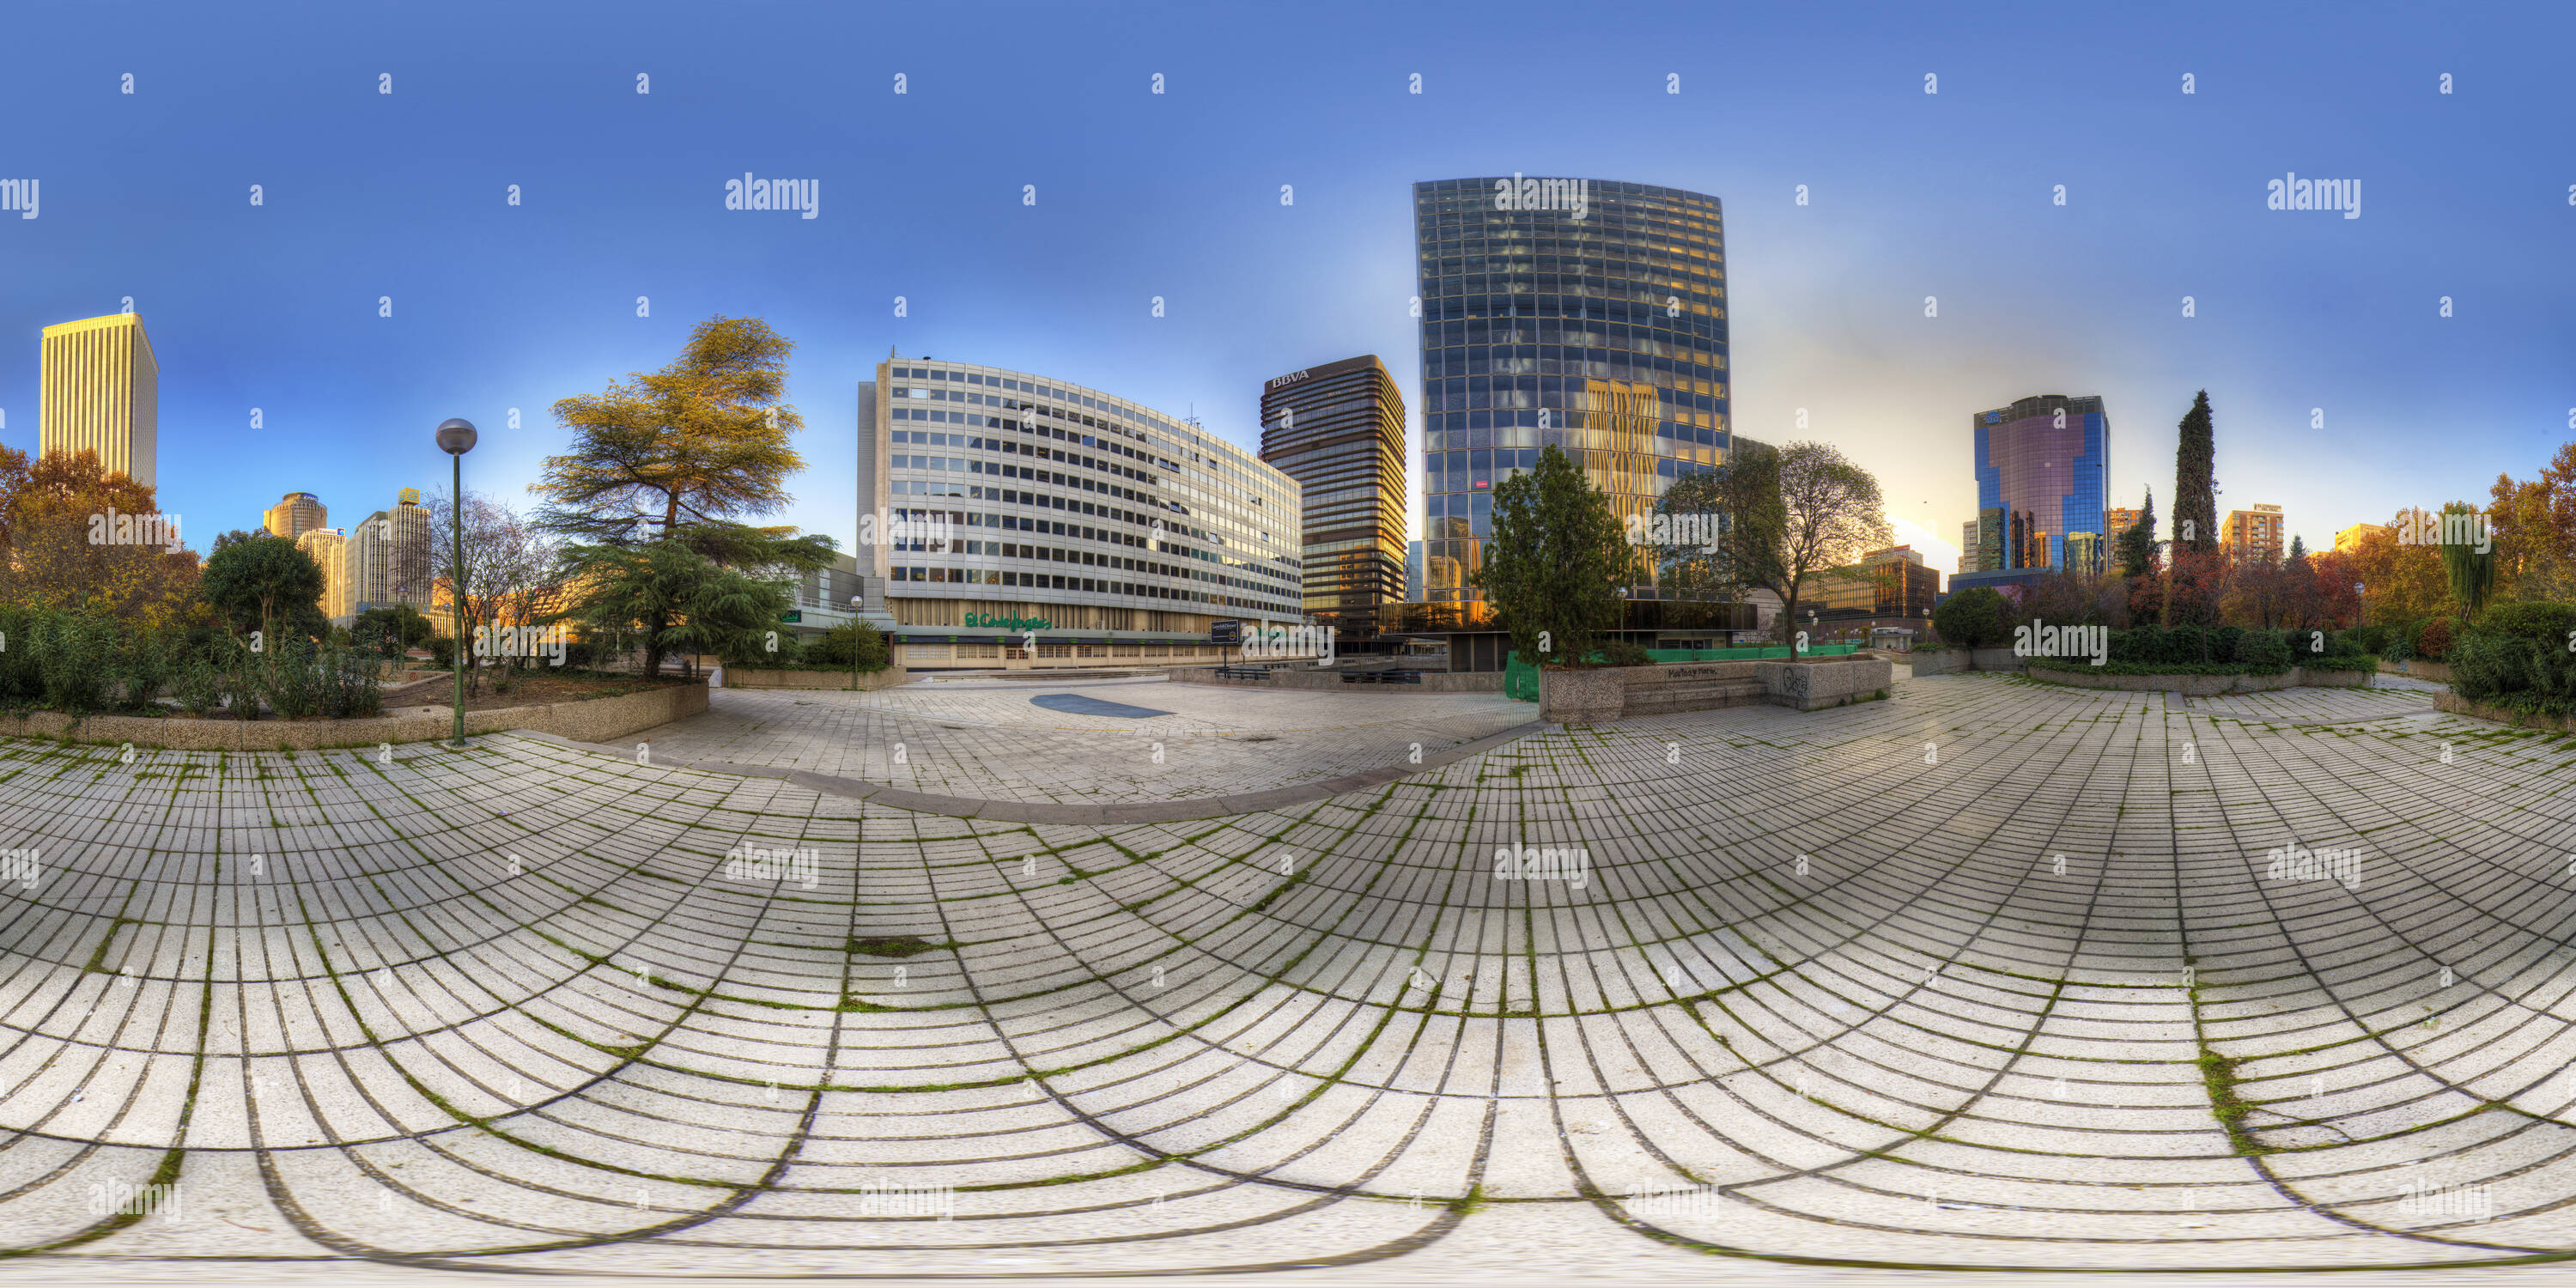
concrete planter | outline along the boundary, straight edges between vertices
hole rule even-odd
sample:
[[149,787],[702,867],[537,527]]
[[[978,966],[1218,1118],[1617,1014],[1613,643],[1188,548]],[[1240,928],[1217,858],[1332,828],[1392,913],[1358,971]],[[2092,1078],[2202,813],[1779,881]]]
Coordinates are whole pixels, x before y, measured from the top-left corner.
[[2399,662],[2380,661],[2378,670],[2383,673],[2400,674],[2436,683],[2449,684],[2452,680],[2451,668],[2445,663],[2417,658]]
[[2371,687],[2369,673],[2341,671],[2312,671],[2296,667],[2275,675],[2125,675],[2097,673],[2087,666],[2070,669],[2042,667],[2029,671],[2034,678],[2078,688],[2139,692],[2167,692],[2193,696],[2204,696],[2275,691],[2295,687]]
[[2028,659],[2019,655],[2010,647],[1972,649],[1974,669],[1985,671],[2021,671],[2027,669]]
[[1893,666],[1889,660],[1865,653],[1810,661],[1764,661],[1753,664],[1770,703],[1810,712],[1872,698],[1892,682]]
[[[728,688],[818,689],[850,691],[852,677],[849,671],[820,671],[797,669],[728,668],[724,671],[724,685]],[[900,667],[889,667],[878,671],[862,673],[856,678],[858,691],[869,691],[900,686],[910,678]]]
[[2445,690],[2434,695],[2437,708],[2443,711],[2518,727],[2541,729],[2561,733],[2576,733],[2576,719],[2535,714],[2522,714],[2461,698],[2453,691]]
[[1367,692],[1406,693],[1502,693],[1506,674],[1500,671],[1480,672],[1423,671],[1418,684],[1373,685],[1342,682],[1341,672],[1309,666],[1292,665],[1273,668],[1269,680],[1220,679],[1213,667],[1171,668],[1168,673],[1171,682],[1257,688]]
[[1544,667],[1540,669],[1541,719],[1558,723],[1608,723],[1624,717],[1626,682],[1622,672],[1649,668],[1610,668],[1561,669]]
[[[429,741],[451,736],[455,725],[451,711],[424,714],[333,720],[211,720],[188,717],[93,716],[77,723],[54,711],[0,717],[0,736],[63,738],[82,743],[193,750],[238,751],[339,747]],[[614,697],[466,712],[466,727],[469,735],[519,729],[550,733],[578,742],[609,741],[708,710],[708,690],[702,685],[674,684]]]

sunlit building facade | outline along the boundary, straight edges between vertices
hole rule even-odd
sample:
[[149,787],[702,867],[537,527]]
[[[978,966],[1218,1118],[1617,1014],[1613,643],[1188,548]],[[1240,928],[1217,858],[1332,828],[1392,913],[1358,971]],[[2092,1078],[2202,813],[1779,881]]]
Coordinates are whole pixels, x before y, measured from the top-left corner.
[[1405,408],[1394,380],[1374,354],[1291,372],[1266,382],[1261,402],[1261,459],[1299,482],[1302,494],[1303,611],[1354,641],[1376,634],[1379,606],[1402,600],[1405,584],[1406,492]]
[[307,492],[291,492],[284,494],[279,504],[264,511],[263,526],[269,534],[295,541],[306,531],[327,526],[327,509],[315,494]]
[[889,358],[859,390],[858,497],[872,528],[858,552],[861,575],[885,578],[885,607],[897,619],[897,662],[921,669],[1176,663],[1221,657],[1209,634],[1218,620],[1303,625],[1302,496],[1296,480],[1195,424],[1096,390],[1029,373],[953,361]]
[[138,314],[120,313],[43,327],[41,341],[39,456],[45,458],[92,450],[105,471],[124,474],[147,486],[157,486],[157,360]]
[[[1720,201],[1710,196],[1655,185],[1513,176],[1421,182],[1413,187],[1419,287],[1427,538],[1423,595],[1432,605],[1477,601],[1471,580],[1490,529],[1493,487],[1532,468],[1546,446],[1570,453],[1622,519],[1648,516],[1671,479],[1721,463],[1729,444],[1724,238]],[[1633,599],[1656,599],[1655,570],[1641,559],[1628,590]]]

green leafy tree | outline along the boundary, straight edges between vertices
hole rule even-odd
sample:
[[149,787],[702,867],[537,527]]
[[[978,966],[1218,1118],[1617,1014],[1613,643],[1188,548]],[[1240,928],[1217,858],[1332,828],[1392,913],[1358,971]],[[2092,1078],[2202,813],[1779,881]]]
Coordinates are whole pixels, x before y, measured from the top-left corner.
[[1777,449],[1760,443],[1741,442],[1731,453],[1717,490],[1726,520],[1720,533],[1719,565],[1725,578],[1742,590],[1769,590],[1782,604],[1777,626],[1784,641],[1794,629],[1803,592],[1812,577],[1843,577],[1868,549],[1889,544],[1893,538],[1876,478],[1830,445],[1802,440]]
[[1987,648],[1999,646],[2009,641],[2008,606],[2002,595],[1991,586],[1974,586],[1947,595],[1934,611],[1933,626],[1942,643],[1953,648]]
[[[789,438],[803,423],[796,409],[783,401],[791,343],[759,320],[718,316],[696,325],[680,356],[656,373],[638,373],[598,394],[560,399],[553,412],[574,433],[570,451],[546,459],[543,478],[530,489],[546,499],[535,520],[539,529],[577,543],[565,552],[568,566],[624,567],[612,554],[676,544],[725,569],[809,570],[829,565],[834,543],[784,526],[756,526],[748,521],[776,513],[791,503],[784,481],[804,466]],[[594,605],[599,587],[576,579],[581,589],[565,616],[616,616],[615,606]],[[664,608],[630,598],[647,612],[638,627],[650,639],[665,639],[673,625]],[[660,652],[648,652],[647,674],[659,674]]]
[[1473,580],[1510,636],[1514,653],[1542,664],[1581,665],[1621,619],[1621,588],[1636,563],[1608,500],[1561,450],[1552,446],[1543,451],[1534,472],[1508,478],[1494,488],[1491,532]]
[[2135,578],[2154,575],[2159,570],[2159,543],[2155,537],[2156,517],[2151,487],[2147,491],[2138,522],[2117,536],[2120,562],[2124,577]]
[[2292,561],[2300,561],[2306,559],[2309,553],[2301,536],[2293,535],[2287,558]]
[[566,554],[573,575],[588,588],[575,613],[589,636],[630,640],[643,647],[645,675],[659,675],[661,656],[671,652],[744,657],[761,648],[767,632],[779,629],[780,618],[793,602],[785,585],[730,570],[678,541],[661,541],[639,548],[599,545],[575,546]]
[[207,601],[224,614],[234,630],[258,629],[274,640],[281,617],[306,626],[319,619],[318,601],[324,587],[323,573],[311,556],[283,537],[260,535],[225,546],[208,557],[203,573],[202,592]]
[[2456,501],[2443,506],[2441,533],[2445,538],[2440,547],[2441,564],[2452,599],[2460,605],[2465,620],[2475,620],[2492,596],[2496,585],[2496,557],[2493,541],[2479,542],[2449,540],[2455,536],[2469,536],[2471,524],[2478,522],[2481,512],[2466,502]]

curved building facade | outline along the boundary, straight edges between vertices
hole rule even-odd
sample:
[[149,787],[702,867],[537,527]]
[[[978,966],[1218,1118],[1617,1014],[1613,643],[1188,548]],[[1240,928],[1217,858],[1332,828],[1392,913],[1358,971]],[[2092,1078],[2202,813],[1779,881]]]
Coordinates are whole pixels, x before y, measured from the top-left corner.
[[990,667],[1017,661],[1166,663],[1217,658],[1210,624],[1230,620],[1302,624],[1301,491],[1290,477],[1189,422],[1083,386],[1014,370],[925,358],[887,360],[859,391],[858,491],[863,519],[861,570],[884,581],[886,610],[897,623],[898,660],[911,667]]
[[[1721,207],[1716,197],[1654,185],[1517,176],[1421,182],[1414,186],[1419,285],[1427,536],[1423,593],[1429,603],[1471,603],[1495,484],[1533,468],[1542,449],[1556,445],[1571,454],[1623,519],[1648,516],[1670,479],[1721,463],[1729,443],[1725,259]],[[1641,559],[1630,589],[1631,598],[1657,598],[1653,568]]]

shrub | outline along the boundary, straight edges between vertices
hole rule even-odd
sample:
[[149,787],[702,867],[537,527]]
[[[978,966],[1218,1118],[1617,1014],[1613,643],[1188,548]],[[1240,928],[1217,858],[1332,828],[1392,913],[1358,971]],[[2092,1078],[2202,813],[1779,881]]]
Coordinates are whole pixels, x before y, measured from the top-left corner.
[[1604,641],[1598,653],[1603,660],[1603,665],[1615,667],[1626,667],[1652,665],[1654,660],[1646,649],[1625,638],[1612,638]]
[[2201,665],[2224,661],[2222,657],[2214,654],[2209,645],[2207,630],[2197,625],[2185,624],[2166,631],[2161,656],[2153,660],[2171,663]]
[[1967,648],[1997,647],[2010,642],[2010,632],[2006,624],[2006,604],[2001,594],[1992,587],[1977,586],[1950,594],[1934,611],[1933,623],[1942,642],[1950,647]]
[[2425,620],[2412,641],[2414,655],[2439,662],[2446,657],[2455,639],[2455,628],[2450,619],[2438,617]]
[[2232,643],[2229,660],[2257,673],[2279,673],[2293,664],[2294,658],[2290,645],[2282,634],[2267,630],[2239,631]]
[[433,637],[427,643],[427,648],[431,654],[433,666],[439,669],[451,669],[455,664],[455,640],[451,637]]
[[188,659],[175,670],[171,681],[172,693],[181,708],[191,714],[202,715],[220,707],[224,691],[224,675],[212,661],[198,657]]
[[887,641],[881,632],[863,623],[845,623],[814,639],[803,642],[799,648],[799,657],[804,664],[846,668],[852,665],[854,647],[858,655],[858,670],[871,671],[884,669],[888,659]]
[[2416,625],[2410,622],[2389,624],[2381,652],[2382,656],[2391,662],[2404,662],[2413,657],[2412,641]]
[[2110,660],[2114,662],[2152,662],[2161,660],[2165,633],[2161,627],[2149,624],[2113,633],[2110,642]]
[[2475,632],[2527,639],[2547,647],[2566,649],[2571,638],[2576,636],[2576,603],[2510,601],[2491,604],[2476,621]]
[[87,715],[108,705],[117,643],[118,626],[109,620],[64,613],[45,613],[35,620],[26,640],[41,678],[43,706],[75,716]]
[[2242,627],[2232,626],[2220,626],[2207,633],[2208,660],[2214,663],[2235,663],[2239,661],[2240,643],[2249,632]]
[[2449,653],[2453,690],[2466,699],[2519,711],[2559,715],[2576,714],[2576,657],[2560,646],[2552,646],[2518,635],[2473,631],[2454,642]]
[[2372,654],[2378,654],[2387,646],[2388,629],[2381,625],[2364,625],[2339,633],[2339,641],[2349,648]]

